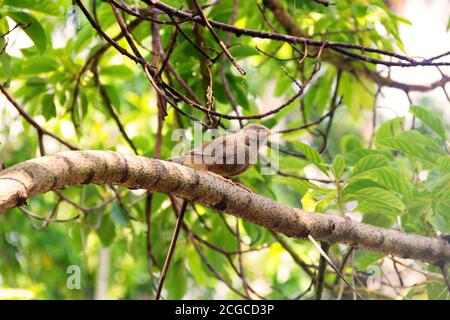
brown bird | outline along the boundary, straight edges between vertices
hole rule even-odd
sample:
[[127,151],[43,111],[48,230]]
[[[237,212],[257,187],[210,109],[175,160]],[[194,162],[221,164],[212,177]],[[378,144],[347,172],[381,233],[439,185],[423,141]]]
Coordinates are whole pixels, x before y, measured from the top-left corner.
[[210,141],[208,141],[180,156],[167,159],[169,161],[190,167],[197,170],[212,173],[219,176],[230,179],[237,177],[245,171],[256,162],[259,148],[267,141],[268,136],[272,134],[271,130],[264,126],[259,124],[249,124],[239,131],[233,134],[222,136]]

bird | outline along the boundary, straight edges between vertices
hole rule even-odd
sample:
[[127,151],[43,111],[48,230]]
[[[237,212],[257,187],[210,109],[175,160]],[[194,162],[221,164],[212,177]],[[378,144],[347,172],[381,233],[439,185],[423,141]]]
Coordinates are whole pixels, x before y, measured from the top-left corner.
[[259,148],[265,144],[272,132],[271,130],[263,125],[254,123],[247,125],[237,132],[229,135],[221,136],[211,141],[207,141],[193,149],[180,156],[173,157],[168,159],[169,161],[201,171],[211,173],[235,184],[231,179],[236,178],[248,169],[256,162],[258,154]]

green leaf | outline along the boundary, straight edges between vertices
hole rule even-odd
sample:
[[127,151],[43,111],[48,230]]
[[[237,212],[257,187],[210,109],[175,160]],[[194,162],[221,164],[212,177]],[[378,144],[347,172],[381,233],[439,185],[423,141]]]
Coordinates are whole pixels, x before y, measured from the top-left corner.
[[113,106],[115,110],[120,111],[120,105],[121,107],[120,101],[120,97],[118,93],[119,91],[115,86],[111,85],[105,85],[104,88],[110,101]]
[[176,270],[176,272],[172,272],[168,273],[166,281],[166,286],[168,295],[167,298],[171,300],[177,300],[182,299],[187,290],[187,278],[188,280],[186,269],[184,265],[184,259],[179,258],[171,264],[172,270]]
[[102,66],[100,73],[103,76],[110,76],[115,78],[116,80],[117,78],[122,79],[132,77],[134,74],[133,70],[128,67],[124,65],[111,65],[103,67]]
[[[74,105],[74,109],[72,113],[72,120],[78,133],[80,132],[81,127],[81,123],[85,116],[86,116],[88,109],[89,102],[87,97],[85,93],[82,91],[80,91],[75,104]],[[72,95],[70,99],[73,99]],[[69,106],[72,102],[70,101]]]
[[101,223],[98,229],[97,230],[97,235],[98,233],[100,239],[103,246],[106,247],[110,246],[115,238],[116,234],[115,231],[115,227],[112,221],[111,220],[110,215],[107,214],[102,216]]
[[442,202],[438,203],[433,206],[433,211],[434,217],[433,222],[432,222],[435,228],[443,233],[450,233],[450,201],[446,201],[448,202]]
[[410,106],[410,112],[418,118],[425,124],[433,131],[438,134],[441,139],[445,141],[447,138],[447,134],[444,123],[441,117],[437,114],[423,107],[417,106]]
[[339,180],[341,177],[344,171],[345,167],[345,158],[340,154],[338,154],[335,159],[331,168],[335,179]]
[[23,74],[36,74],[50,72],[55,71],[58,67],[58,62],[53,58],[45,56],[34,56],[25,60],[21,70]]
[[207,270],[199,255],[198,255],[196,251],[191,250],[191,252],[187,254],[187,260],[190,272],[194,276],[195,280],[200,286],[204,287],[208,286],[208,281]]
[[438,170],[430,170],[426,178],[426,184],[427,190],[429,190],[433,189],[436,184],[437,184],[439,180],[442,176],[439,172]]
[[87,232],[86,227],[79,223],[77,223],[70,227],[69,230],[68,234],[71,239],[71,249],[75,251],[76,252],[82,252],[84,247],[85,247]]
[[390,161],[394,161],[394,157],[387,151],[376,150],[370,149],[361,148],[357,148],[348,153],[345,154],[345,158],[347,166],[354,166],[361,159],[369,155],[381,155],[385,157]]
[[385,256],[387,255],[385,254],[380,253],[365,251],[367,250],[358,250],[356,254],[355,261],[355,265],[357,269],[363,271],[367,271],[367,270],[371,264],[372,265],[379,260]]
[[437,163],[438,154],[436,154],[436,146],[432,139],[431,140],[416,131],[413,133],[409,132],[405,132],[395,137],[381,139],[377,142],[381,145],[392,149],[400,151],[404,153],[433,163]]
[[317,203],[316,210],[314,211],[319,212],[325,212],[326,209],[330,206],[336,203],[337,199],[337,193],[334,189],[333,191],[329,193],[319,201]]
[[119,204],[115,203],[112,206],[110,216],[112,221],[117,224],[123,226],[127,226],[130,224],[130,220],[127,214]]
[[345,197],[357,192],[358,191],[362,189],[373,187],[377,188],[381,187],[379,184],[372,180],[368,179],[364,179],[358,178],[357,180],[353,180],[352,178],[351,182],[348,185],[344,187],[341,193],[343,197]]
[[236,59],[240,59],[256,55],[260,54],[259,53],[255,47],[247,45],[240,45],[230,49],[230,51],[232,54]]
[[399,174],[398,170],[391,167],[384,166],[372,169],[363,174],[363,176],[371,178],[384,188],[395,191],[403,195],[410,195],[411,193],[412,187],[408,180],[400,173]]
[[343,103],[347,106],[350,111],[351,115],[356,119],[361,116],[361,109],[369,107],[373,105],[374,96],[370,93],[373,87],[374,87],[374,83],[369,82],[367,79],[358,79],[351,74],[346,72],[342,74],[341,78],[341,82],[339,88],[339,96],[343,96]]
[[[431,300],[450,300],[450,293],[443,280],[439,282],[429,282],[427,285],[427,291],[428,299]],[[433,272],[440,272],[440,270],[436,268],[434,268]]]
[[[2,76],[4,81],[10,81],[12,71],[11,66],[11,58],[10,56],[6,54],[2,54],[1,56],[0,54],[0,61],[1,65],[0,72],[0,76]],[[2,42],[3,41],[0,41],[0,45]],[[1,47],[0,48],[3,48],[3,44]]]
[[363,217],[363,218],[362,222],[365,223],[385,228],[391,228],[394,224],[396,221],[395,217],[388,215],[381,214],[377,213],[365,213]]
[[45,0],[47,1],[39,0],[3,0],[3,4],[18,8],[22,8],[44,13],[56,16],[61,16],[61,11],[59,7],[53,1]]
[[[335,73],[334,68],[327,68],[326,72],[316,80],[312,86],[307,91],[305,98],[305,105],[310,107],[314,106],[316,108],[318,116],[321,116],[327,104],[331,97],[331,93],[329,88],[333,86],[333,82],[335,77]],[[312,118],[313,112],[309,111],[311,112],[307,112]],[[284,77],[288,79],[290,78]]]
[[[91,26],[86,24],[82,25],[80,30],[78,30],[74,40],[73,41],[70,46],[70,49],[75,52],[79,52],[89,47],[95,34],[95,29],[91,28]],[[93,49],[98,50],[97,46],[90,49],[92,50]]]
[[[204,251],[208,260],[209,260],[212,267],[216,269],[226,280],[226,281],[231,282],[232,280],[232,276],[234,276],[230,273],[232,272],[229,267],[227,258],[222,254],[216,251],[214,251],[208,248],[207,247]],[[211,274],[211,272],[208,273]]]
[[434,200],[445,201],[450,201],[450,174],[447,174],[439,180],[433,188],[432,191],[433,196]]
[[437,160],[438,166],[439,164],[439,169],[443,174],[450,173],[450,155],[445,155],[441,157]]
[[307,180],[299,179],[291,177],[287,178],[277,177],[272,181],[279,181],[283,183],[287,183],[293,187],[296,190],[303,194],[310,190],[313,190],[323,194],[327,194],[334,190],[330,189],[329,189],[321,187]]
[[[9,25],[7,21],[4,16],[0,16],[0,34],[3,35],[9,31]],[[5,37],[0,37],[0,41],[3,41],[2,46],[3,48],[4,42],[5,44],[4,38]]]
[[316,208],[317,204],[312,194],[309,191],[302,197],[301,202],[303,210],[307,211],[308,212],[314,212]]
[[412,190],[412,195],[409,196],[404,198],[404,202],[407,208],[408,208],[408,212],[414,212],[422,214],[423,213],[428,212],[431,207],[433,201],[432,196],[430,192],[423,191],[421,192],[415,189]]
[[410,289],[406,295],[406,299],[408,300],[412,300],[414,297],[417,291],[416,288],[411,288],[413,289]]
[[54,94],[47,94],[43,96],[42,101],[42,115],[46,118],[44,119],[48,120],[56,116],[56,106],[54,102]]
[[260,227],[247,221],[243,220],[242,223],[242,225],[246,233],[250,238],[251,239],[251,243],[254,244],[258,242],[261,238],[261,231]]
[[368,155],[357,162],[352,171],[352,176],[356,176],[366,171],[380,167],[387,166],[389,165],[389,162],[387,158],[381,155]]
[[405,210],[405,206],[402,201],[398,198],[392,193],[384,189],[375,187],[370,187],[368,188],[360,189],[348,196],[346,200],[355,200],[359,202],[358,204],[359,210],[364,210],[365,212],[378,213],[376,212],[389,214]]
[[380,126],[375,135],[376,144],[378,145],[378,141],[383,139],[388,138],[394,137],[400,134],[403,130],[402,126],[403,124],[403,118],[395,118],[385,122]]
[[228,81],[232,91],[235,95],[237,102],[243,109],[247,110],[250,108],[250,104],[246,93],[248,91],[245,84],[241,81],[240,81],[235,77],[230,74],[230,75],[227,74]]
[[297,147],[303,153],[306,158],[328,176],[327,168],[326,167],[324,161],[322,157],[315,149],[308,145],[300,142],[293,142]]
[[[1,64],[0,73],[0,77],[2,77],[4,82],[6,82],[6,86],[10,80],[12,72],[11,65],[11,57],[5,52],[4,52],[7,44],[6,40],[4,36],[0,36],[0,52],[2,52],[0,55],[0,66]],[[9,26],[6,18],[2,16],[0,11],[0,35],[3,35],[8,32],[9,28]]]
[[16,23],[20,23],[24,26],[28,26],[29,27],[23,28],[24,32],[28,35],[38,49],[41,54],[46,50],[47,44],[47,37],[44,29],[37,19],[27,13],[7,10],[5,14],[14,20]]
[[420,132],[416,130],[410,130],[402,133],[398,136],[398,137],[412,141],[417,142],[423,145],[428,149],[433,152],[443,154],[445,154],[443,144],[429,135],[425,135]]
[[346,153],[349,153],[354,151],[355,150],[364,148],[363,147],[363,145],[362,140],[354,135],[346,135],[341,139],[340,146],[341,150]]

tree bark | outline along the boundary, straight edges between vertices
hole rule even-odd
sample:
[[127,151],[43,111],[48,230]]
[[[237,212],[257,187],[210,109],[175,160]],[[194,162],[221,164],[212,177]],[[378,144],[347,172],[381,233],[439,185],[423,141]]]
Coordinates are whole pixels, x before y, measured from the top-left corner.
[[118,185],[134,189],[146,189],[153,192],[161,192],[174,195],[192,202],[197,202],[241,218],[291,237],[304,238],[311,234],[315,239],[333,243],[342,243],[350,246],[406,258],[410,258],[435,263],[450,263],[450,243],[440,238],[433,238],[391,230],[351,221],[342,217],[308,212],[282,204],[259,195],[245,191],[241,188],[207,173],[199,172],[187,167],[170,162],[108,151],[68,151],[48,156],[36,158],[16,165],[0,172],[0,212],[25,204],[26,200],[35,195],[75,185],[92,183]]

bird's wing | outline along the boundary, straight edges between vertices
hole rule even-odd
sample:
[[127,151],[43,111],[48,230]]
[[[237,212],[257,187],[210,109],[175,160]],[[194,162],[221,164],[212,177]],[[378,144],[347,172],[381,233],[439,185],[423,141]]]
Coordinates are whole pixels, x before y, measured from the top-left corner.
[[204,148],[210,144],[210,143],[214,141],[206,141],[201,145],[193,149],[188,151],[184,154],[180,156],[176,156],[168,159],[169,161],[190,167],[197,170],[203,171],[207,171],[207,167],[204,162],[205,162],[205,158],[210,158],[205,152]]
[[207,150],[208,150],[207,147],[208,146],[216,140],[210,140],[212,141],[207,141],[198,146],[191,150],[186,153],[185,155],[200,155],[204,156],[208,154],[204,151]]
[[177,156],[169,158],[168,161],[175,162],[179,161],[181,159],[186,157],[187,156],[200,156],[205,154],[203,150],[203,148],[210,144],[213,141],[206,141],[201,145],[194,148],[186,152],[180,156]]

